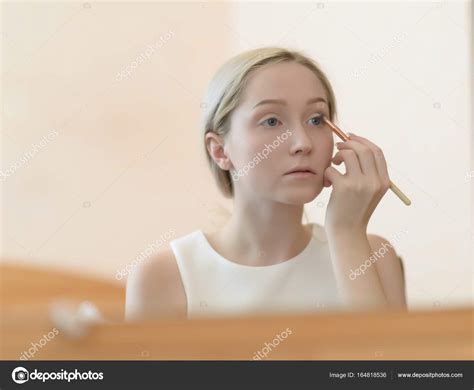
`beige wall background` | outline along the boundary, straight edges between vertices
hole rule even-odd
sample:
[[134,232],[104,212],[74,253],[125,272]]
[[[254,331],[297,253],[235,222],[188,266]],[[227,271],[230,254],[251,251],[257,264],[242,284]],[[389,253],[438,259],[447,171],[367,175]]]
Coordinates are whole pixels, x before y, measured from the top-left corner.
[[[409,306],[436,308],[472,304],[473,261],[472,194],[473,183],[471,109],[471,9],[468,1],[416,2],[325,2],[239,2],[148,3],[116,2],[2,3],[2,165],[1,172],[2,220],[1,255],[3,260],[62,269],[124,281],[119,272],[127,265],[163,247],[170,240],[196,229],[213,230],[223,224],[233,205],[219,195],[204,160],[198,128],[204,89],[217,67],[230,56],[261,45],[282,45],[305,51],[320,63],[333,83],[338,103],[340,128],[366,136],[384,149],[392,180],[412,199],[412,206],[406,207],[389,191],[372,217],[369,231],[389,238],[408,230],[394,245],[405,263]],[[325,188],[319,197],[306,206],[309,219],[322,224],[330,191]]]

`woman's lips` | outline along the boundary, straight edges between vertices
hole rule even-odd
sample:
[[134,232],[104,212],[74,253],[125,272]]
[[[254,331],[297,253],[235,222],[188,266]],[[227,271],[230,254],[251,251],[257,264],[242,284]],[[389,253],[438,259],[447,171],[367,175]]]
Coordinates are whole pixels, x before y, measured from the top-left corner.
[[311,178],[315,176],[315,173],[308,171],[295,171],[285,174],[285,176],[286,176],[294,178],[303,179]]

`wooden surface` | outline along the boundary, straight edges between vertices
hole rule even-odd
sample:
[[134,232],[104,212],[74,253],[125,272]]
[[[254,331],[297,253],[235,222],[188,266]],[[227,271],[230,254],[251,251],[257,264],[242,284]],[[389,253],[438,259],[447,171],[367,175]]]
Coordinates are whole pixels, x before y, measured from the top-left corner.
[[[63,298],[78,301],[91,301],[106,315],[116,319],[123,318],[125,297],[125,285],[117,282],[105,280],[84,275],[79,275],[71,272],[15,265],[4,259],[0,267],[0,300],[2,309],[47,305],[55,300]],[[109,303],[115,303],[112,307]]]
[[[35,353],[34,359],[219,359],[236,359],[251,360],[255,354],[288,328],[292,333],[269,351],[267,359],[393,360],[444,359],[473,359],[473,309],[447,311],[402,313],[398,312],[337,314],[327,315],[204,319],[183,321],[169,320],[96,326],[82,339],[71,339],[61,332]],[[18,359],[22,352],[30,347],[31,342],[36,342],[53,327],[45,312],[38,308],[36,310],[11,312],[2,325],[2,359]]]
[[[124,288],[113,283],[58,273],[52,273],[38,270],[8,269],[2,266],[1,345],[1,359],[18,360],[23,352],[40,342],[56,325],[51,320],[48,303],[59,297],[71,297],[77,300],[89,300],[96,304],[113,324],[94,326],[84,338],[72,339],[62,330],[49,341],[36,348],[31,360],[72,359],[98,360],[105,359],[227,359],[252,360],[257,351],[269,350],[266,359],[376,360],[438,360],[473,359],[473,308],[465,308],[441,311],[341,313],[310,315],[236,318],[213,318],[186,321],[168,319],[164,320],[132,323],[123,323]],[[288,328],[292,333],[269,348],[271,342]]]

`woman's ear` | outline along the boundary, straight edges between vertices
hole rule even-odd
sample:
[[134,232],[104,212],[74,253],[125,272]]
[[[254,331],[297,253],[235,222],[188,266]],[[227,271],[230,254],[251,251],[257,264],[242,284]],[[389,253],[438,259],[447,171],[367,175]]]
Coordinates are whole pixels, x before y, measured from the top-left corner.
[[207,150],[211,157],[214,161],[221,169],[226,170],[231,170],[232,164],[226,152],[224,139],[219,135],[211,131],[205,134],[205,142]]

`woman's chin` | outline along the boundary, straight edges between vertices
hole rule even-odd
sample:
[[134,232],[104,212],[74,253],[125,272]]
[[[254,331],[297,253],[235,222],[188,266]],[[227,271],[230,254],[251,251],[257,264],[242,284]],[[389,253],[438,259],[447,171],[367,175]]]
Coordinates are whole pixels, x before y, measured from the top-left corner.
[[314,187],[311,188],[294,188],[289,191],[281,192],[283,193],[278,194],[282,202],[285,203],[297,205],[301,205],[312,202],[320,193],[322,188],[318,188]]

